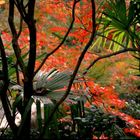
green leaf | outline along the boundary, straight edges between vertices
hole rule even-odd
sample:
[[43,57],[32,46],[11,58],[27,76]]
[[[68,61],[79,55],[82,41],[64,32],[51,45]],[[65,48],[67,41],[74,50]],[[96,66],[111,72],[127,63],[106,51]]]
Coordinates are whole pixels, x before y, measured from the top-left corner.
[[18,136],[20,134],[22,129],[23,129],[27,116],[31,108],[32,104],[34,101],[34,100],[35,99],[31,98],[28,103],[23,114],[21,123],[17,134]]
[[111,24],[118,29],[124,31],[126,30],[126,25],[124,24],[120,21],[118,19],[112,18],[112,20]]
[[[115,37],[116,42],[123,42],[124,37],[125,33],[123,32],[119,32],[119,33],[116,38]],[[113,50],[115,51],[115,52],[120,50],[121,46],[120,45],[115,43]]]
[[126,4],[125,0],[117,0],[116,2],[116,6],[118,17],[120,20],[121,21],[125,24],[127,22],[126,13]]
[[[54,106],[53,106],[53,104],[44,104],[44,122],[46,124],[44,127],[45,130],[45,133],[43,137],[44,139],[51,139],[51,134],[50,134],[49,128],[50,128],[50,122],[47,124],[50,114]],[[46,125],[48,125],[46,126]]]
[[37,115],[37,119],[38,129],[40,133],[42,130],[42,121],[41,112],[41,108],[40,101],[38,100],[36,100],[36,105]]
[[108,40],[109,39],[105,38],[106,37],[108,37],[109,33],[110,32],[104,32],[104,36],[105,36],[104,39],[102,47],[104,48],[104,46],[105,48]]
[[93,43],[93,44],[90,48],[94,50],[97,49],[99,49],[101,46],[101,42],[102,44],[103,37],[98,37]]
[[71,115],[73,122],[74,120],[75,117],[79,117],[78,112],[78,105],[77,104],[73,104],[70,106],[71,110]]
[[59,90],[62,89],[67,86],[70,79],[71,73],[72,72],[60,72],[55,69],[51,70],[50,72],[46,73],[45,72],[38,75],[35,79],[36,82],[34,82],[34,90],[42,89],[43,88],[45,90],[50,92],[51,91]]
[[129,7],[128,18],[128,25],[126,26],[129,26],[133,21],[135,16],[134,9],[135,11],[133,3],[131,0]]
[[15,115],[17,106],[22,100],[22,96],[17,96],[19,97],[16,97],[15,101],[14,101],[12,109],[13,111],[13,115]]
[[45,52],[40,55],[36,57],[36,60],[39,60],[46,56],[46,52]]
[[[52,91],[47,94],[48,95],[46,96],[52,100],[54,100],[58,101],[65,95],[66,91],[64,89],[63,91],[61,90],[59,91]],[[75,97],[72,93],[71,91],[68,97],[68,98],[72,98]]]

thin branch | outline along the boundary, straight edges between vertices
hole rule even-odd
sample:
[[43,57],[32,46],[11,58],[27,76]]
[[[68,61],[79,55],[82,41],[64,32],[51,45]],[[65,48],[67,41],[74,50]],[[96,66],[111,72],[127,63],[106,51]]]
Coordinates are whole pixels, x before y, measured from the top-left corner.
[[123,53],[130,51],[132,52],[139,51],[140,52],[140,50],[139,50],[136,48],[126,48],[122,50],[121,50],[108,54],[101,56],[97,57],[86,69],[83,73],[83,75],[88,74],[86,73],[90,70],[89,69],[95,65],[95,63],[102,59],[106,58],[117,55]]
[[[31,0],[33,1],[29,0],[27,4],[28,10],[27,17],[28,15],[28,20],[35,20],[33,19],[34,17],[35,2],[37,0]],[[30,22],[30,24],[31,24],[31,23]]]
[[19,30],[17,34],[17,37],[18,39],[22,31],[22,25],[23,21],[22,17],[20,17],[20,21]]
[[20,77],[18,67],[18,62],[16,62],[15,66],[16,76],[17,84],[20,85]]
[[94,0],[91,0],[92,12],[92,31],[91,36],[88,43],[86,45],[79,58],[77,64],[75,68],[72,76],[69,83],[65,96],[64,95],[58,103],[59,106],[67,97],[69,93],[74,80],[81,64],[84,57],[87,51],[91,45],[93,40],[95,36],[96,29],[95,16],[95,5]]
[[[48,122],[50,122],[50,121],[52,118],[55,112],[58,108],[61,103],[62,105],[62,102],[66,99],[69,94],[74,80],[76,76],[80,66],[85,55],[87,51],[91,45],[94,38],[96,29],[95,16],[95,4],[94,0],[91,0],[92,12],[92,33],[88,43],[86,45],[79,58],[76,66],[69,82],[69,84],[65,94],[56,104],[49,117],[47,121],[44,126],[47,126]],[[42,134],[44,134],[45,130],[46,129],[42,129],[44,130]],[[77,2],[76,0],[75,2]]]
[[9,84],[8,68],[7,60],[6,55],[4,48],[4,46],[0,35],[0,50],[2,61],[2,69],[3,79],[1,79],[2,82],[0,86],[0,94],[1,100],[3,107],[6,117],[7,120],[9,125],[10,125],[10,127],[15,135],[16,135],[17,129],[17,127],[15,123],[14,122],[14,118],[11,113],[10,108],[8,104],[7,97],[7,92]]
[[126,48],[126,46],[122,44],[121,43],[116,41],[116,40],[110,38],[100,33],[96,33],[96,35],[107,39],[119,45],[123,48]]
[[[95,35],[105,38],[113,42],[114,43],[118,44],[119,45],[123,48],[126,48],[126,46],[122,44],[121,43],[116,41],[116,40],[110,38],[102,34],[103,32],[104,34],[104,31],[101,33],[96,32]],[[86,30],[86,26],[85,28],[83,24],[83,28],[79,28],[86,31],[90,33],[92,32],[90,31],[87,29]]]
[[28,3],[28,11],[27,18],[26,20],[28,21],[24,21],[27,23],[29,30],[30,43],[29,54],[29,59],[27,67],[28,74],[28,78],[32,80],[30,81],[32,81],[34,75],[34,71],[36,58],[36,26],[35,24],[36,22],[34,18],[35,1],[36,0],[30,0]]
[[18,34],[17,32],[14,24],[14,0],[9,0],[9,15],[8,20],[9,24],[12,34],[13,37],[12,42],[13,47],[16,57],[16,58],[21,69],[23,73],[24,76],[25,74],[25,70],[26,72],[25,67],[25,66],[23,61],[21,57],[21,52],[17,39],[18,41],[18,35],[20,32],[20,30]]
[[[17,80],[17,84],[21,85],[20,84],[20,79],[18,67],[18,60],[15,65],[16,73]],[[22,24],[23,20],[21,16],[20,18],[20,21],[19,30],[17,34],[17,39],[18,39],[22,31]]]
[[3,75],[4,73],[3,79],[0,80],[3,80],[6,85],[10,84],[9,83],[8,69],[7,59],[6,56],[5,52],[4,47],[1,36],[0,37],[0,50],[2,62],[2,69]]
[[36,74],[41,68],[44,64],[48,58],[50,56],[58,50],[63,44],[66,40],[66,39],[68,36],[70,32],[73,27],[73,26],[75,19],[75,11],[76,3],[79,2],[75,0],[74,4],[73,2],[72,15],[72,20],[70,25],[63,39],[57,47],[49,53],[47,54],[46,54],[45,58],[44,58],[39,66],[36,70],[34,74]]
[[20,13],[22,18],[25,20],[25,18],[27,15],[27,14],[24,7],[23,2],[23,0],[19,2],[19,0],[14,0],[14,2],[17,8]]

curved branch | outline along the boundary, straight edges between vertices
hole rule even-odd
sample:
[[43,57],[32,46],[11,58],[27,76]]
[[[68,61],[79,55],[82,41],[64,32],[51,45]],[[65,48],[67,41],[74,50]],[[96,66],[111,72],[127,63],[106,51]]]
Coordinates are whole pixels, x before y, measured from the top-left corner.
[[70,32],[73,27],[73,26],[75,19],[75,11],[76,3],[79,2],[75,0],[74,5],[73,3],[72,14],[72,20],[70,25],[63,39],[57,47],[49,53],[47,54],[46,54],[45,58],[44,58],[39,66],[36,70],[34,74],[35,75],[41,68],[44,64],[48,58],[50,56],[58,50],[63,44],[68,36]]
[[15,4],[17,8],[20,13],[22,18],[25,20],[25,18],[27,15],[26,10],[25,12],[25,8],[23,4],[23,0],[19,1],[20,0],[14,0],[15,2]]
[[[126,48],[126,46],[120,43],[115,40],[108,37],[102,34],[104,32],[100,33],[102,32],[99,33],[97,32],[94,34],[97,35],[97,36],[105,38],[113,42],[114,43],[115,43],[122,47],[122,48]],[[87,27],[82,27],[84,28],[79,28],[86,31],[90,33],[92,32],[87,29],[85,28]],[[84,25],[83,24],[83,26],[84,26]]]
[[[79,58],[76,66],[69,82],[69,84],[65,94],[56,104],[49,117],[47,121],[44,126],[45,126],[49,123],[47,122],[50,122],[55,112],[58,108],[61,103],[62,105],[62,102],[66,99],[69,94],[74,80],[76,76],[82,61],[87,51],[91,45],[94,38],[96,29],[95,16],[95,4],[94,0],[91,0],[92,12],[92,31],[91,36],[89,40],[81,54]],[[43,131],[42,136],[44,133],[44,131]],[[74,1],[77,2],[76,0]],[[44,130],[45,130],[46,129],[42,129]]]
[[36,57],[36,25],[35,25],[36,23],[34,17],[35,1],[36,0],[32,0],[28,2],[28,10],[27,17],[27,21],[24,21],[27,23],[29,31],[30,43],[29,52],[29,56],[27,68],[28,73],[28,77],[32,82],[32,80],[34,76],[34,72]]
[[140,52],[140,50],[136,48],[126,48],[122,50],[121,50],[108,54],[101,56],[97,57],[86,69],[83,73],[83,75],[87,74],[88,70],[95,65],[95,63],[102,59],[110,57],[116,55],[130,51],[135,52],[133,51],[137,51]]
[[25,70],[26,72],[25,68],[25,65],[21,57],[21,52],[18,42],[18,38],[21,31],[19,29],[19,33],[17,33],[15,26],[13,20],[14,22],[14,0],[9,0],[9,15],[8,20],[9,24],[12,34],[13,38],[12,39],[12,44],[16,57],[18,63],[22,71],[24,76],[25,76]]
[[9,125],[10,125],[10,127],[15,135],[16,135],[17,129],[17,127],[15,123],[14,122],[14,118],[11,113],[7,100],[7,92],[9,84],[8,69],[7,59],[6,56],[3,43],[0,35],[0,52],[2,60],[2,70],[1,75],[2,75],[4,76],[0,78],[2,79],[0,79],[2,83],[0,85],[0,96],[2,104],[5,114],[7,120]]
[[114,43],[118,44],[119,45],[123,48],[126,48],[126,46],[120,43],[115,40],[108,37],[100,33],[96,33],[96,35],[107,39],[113,42]]

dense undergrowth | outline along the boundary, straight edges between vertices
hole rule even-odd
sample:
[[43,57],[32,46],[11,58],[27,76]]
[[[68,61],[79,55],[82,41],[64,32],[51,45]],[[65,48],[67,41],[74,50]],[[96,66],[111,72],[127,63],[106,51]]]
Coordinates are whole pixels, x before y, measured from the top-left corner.
[[[121,1],[109,1],[104,0],[100,1],[76,0],[73,1],[51,0],[36,1],[35,11],[33,11],[31,2],[14,0],[14,2],[5,0],[3,5],[0,7],[0,11],[3,21],[0,25],[0,35],[2,40],[0,44],[0,71],[1,101],[5,101],[2,107],[9,106],[9,115],[6,111],[2,114],[8,114],[10,127],[3,127],[0,132],[1,139],[24,138],[24,133],[30,130],[30,139],[88,139],[140,139],[140,84],[139,73],[140,67],[139,46],[139,14],[139,2],[123,0]],[[8,16],[8,10],[10,10],[9,15],[9,22],[11,33],[4,18]],[[31,111],[31,124],[32,128],[29,128],[29,117],[31,106],[35,107]],[[5,93],[3,90],[3,83],[8,85]],[[12,125],[14,119],[21,123]],[[20,114],[21,118],[16,117],[16,113]],[[12,11],[12,6],[15,6],[15,11]],[[11,9],[8,9],[8,5],[11,5]],[[1,117],[1,124],[4,122]],[[36,24],[36,30],[33,28]],[[30,23],[27,19],[31,19]]]

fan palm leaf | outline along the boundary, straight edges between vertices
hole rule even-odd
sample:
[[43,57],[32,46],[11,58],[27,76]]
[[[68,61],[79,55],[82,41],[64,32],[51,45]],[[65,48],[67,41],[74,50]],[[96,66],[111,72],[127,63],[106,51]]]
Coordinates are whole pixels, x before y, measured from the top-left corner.
[[[106,0],[106,6],[104,9],[102,17],[99,20],[99,29],[98,29],[96,34],[98,39],[95,42],[92,47],[93,48],[97,46],[97,45],[101,45],[98,47],[106,48],[106,47],[114,51],[118,51],[119,50],[123,48],[121,47],[133,47],[131,46],[136,47],[136,40],[139,40],[140,37],[139,36],[136,29],[138,26],[138,19],[134,9],[136,9],[136,6],[134,2],[132,0],[129,5],[129,6],[130,7],[126,6],[126,1],[124,0]],[[104,43],[101,43],[102,42]]]
[[33,83],[34,87],[34,91],[35,91],[34,95],[38,95],[42,96],[42,95],[44,96],[45,95],[49,98],[55,100],[55,99],[57,100],[61,98],[65,93],[66,87],[67,87],[72,73],[67,71],[59,72],[59,71],[55,69],[51,69],[50,71],[46,73],[47,72],[43,72],[39,71],[37,75],[35,76],[34,80],[35,82]]

